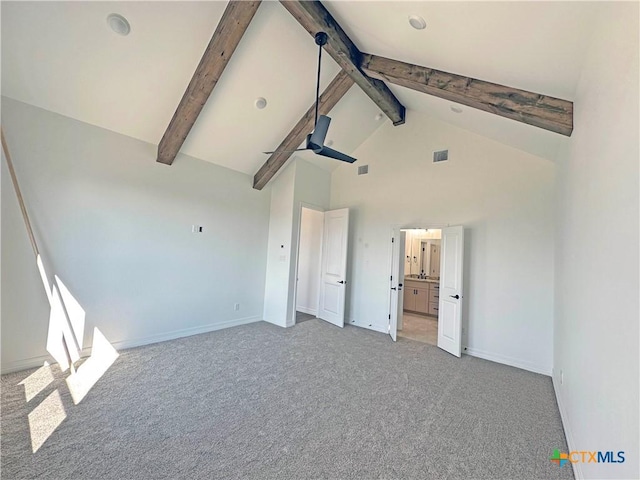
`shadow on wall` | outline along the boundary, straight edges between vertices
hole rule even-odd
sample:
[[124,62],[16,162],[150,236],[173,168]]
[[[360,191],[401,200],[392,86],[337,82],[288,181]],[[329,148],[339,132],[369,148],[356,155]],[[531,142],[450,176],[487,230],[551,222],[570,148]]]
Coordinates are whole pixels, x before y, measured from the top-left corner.
[[29,404],[53,383],[56,377],[64,379],[74,405],[78,405],[113,363],[119,355],[96,326],[93,331],[92,347],[90,357],[82,361],[81,357],[85,326],[86,312],[57,275],[51,287],[39,254],[37,260],[38,267],[50,305],[50,313],[46,349],[58,364],[51,366],[48,362],[18,384],[24,387],[26,407],[25,413],[30,410],[27,416],[31,440],[32,453],[36,452],[62,423],[67,416],[60,388],[56,388],[43,400],[34,407]]

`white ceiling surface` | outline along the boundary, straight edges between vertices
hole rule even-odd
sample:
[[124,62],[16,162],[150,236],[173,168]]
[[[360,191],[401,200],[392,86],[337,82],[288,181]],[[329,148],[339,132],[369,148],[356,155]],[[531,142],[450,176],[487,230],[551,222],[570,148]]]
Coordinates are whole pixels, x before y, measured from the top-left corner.
[[[227,2],[2,2],[2,94],[21,101],[154,144],[158,144],[225,9]],[[182,148],[183,153],[252,175],[269,158],[261,151],[274,150],[314,102],[317,62],[317,47],[312,38],[278,2],[263,2]],[[334,148],[350,153],[384,122],[373,119],[380,110],[356,87],[350,90],[331,114],[333,120],[327,139],[334,140]],[[114,34],[106,24],[106,16],[113,11],[124,15],[131,23],[131,35],[124,37]],[[326,53],[323,57],[321,89],[325,88],[340,68]],[[338,162],[304,152],[301,156],[328,170],[336,169]],[[267,98],[268,106],[261,111],[253,103],[257,97]]]
[[[573,101],[584,57],[591,40],[591,34],[600,6],[595,2],[443,2],[338,1],[324,3],[361,51],[478,79]],[[547,159],[554,160],[559,143],[567,137],[464,106],[463,113],[457,114],[451,111],[452,102],[394,85],[389,85],[396,96],[409,109],[426,113],[441,120]],[[424,18],[428,27],[423,30],[416,30],[408,26],[408,16],[416,14]]]
[[[159,142],[226,6],[224,2],[2,2],[2,94],[82,121],[155,144]],[[594,5],[581,2],[339,2],[325,3],[361,50],[463,75],[572,100],[596,10]],[[181,151],[186,154],[253,175],[268,157],[260,152],[275,149],[314,101],[317,50],[312,38],[279,3],[263,2]],[[543,157],[553,158],[561,136],[466,107],[461,115],[449,111],[451,103],[400,87],[390,86],[408,110],[422,111],[442,120]],[[340,152],[351,153],[384,122],[373,119],[379,110],[357,87],[353,87],[331,113],[333,121],[328,136]],[[106,25],[106,15],[115,12],[126,16],[131,24],[132,32],[127,38],[115,34]],[[338,67],[328,55],[323,56],[322,89],[338,71]],[[306,152],[300,155],[331,171],[341,164]],[[423,15],[428,26],[419,32],[408,26],[408,14]],[[255,109],[254,100],[261,95],[269,102],[264,110]]]

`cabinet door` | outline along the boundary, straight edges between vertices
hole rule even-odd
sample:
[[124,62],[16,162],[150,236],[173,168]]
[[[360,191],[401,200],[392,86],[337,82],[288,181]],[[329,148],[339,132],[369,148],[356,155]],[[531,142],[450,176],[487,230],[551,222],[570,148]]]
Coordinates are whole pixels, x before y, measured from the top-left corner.
[[424,288],[415,289],[417,293],[415,296],[415,311],[422,313],[428,313],[429,290]]
[[432,302],[438,303],[439,301],[439,290],[431,289],[429,291],[429,300],[430,304]]
[[404,300],[403,309],[408,310],[415,311],[416,297],[414,288],[410,286],[405,284],[404,289]]

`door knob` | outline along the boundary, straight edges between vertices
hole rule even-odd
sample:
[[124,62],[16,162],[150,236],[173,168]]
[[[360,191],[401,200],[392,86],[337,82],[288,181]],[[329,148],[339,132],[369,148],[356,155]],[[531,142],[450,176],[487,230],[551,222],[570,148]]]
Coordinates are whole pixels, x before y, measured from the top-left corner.
[[457,295],[450,295],[451,298],[458,299],[460,298],[460,296],[456,294]]
[[390,289],[395,291],[397,289],[394,287],[390,287],[392,288]]
[[341,284],[345,284],[348,282],[344,281],[340,280],[342,281],[338,281],[337,283]]

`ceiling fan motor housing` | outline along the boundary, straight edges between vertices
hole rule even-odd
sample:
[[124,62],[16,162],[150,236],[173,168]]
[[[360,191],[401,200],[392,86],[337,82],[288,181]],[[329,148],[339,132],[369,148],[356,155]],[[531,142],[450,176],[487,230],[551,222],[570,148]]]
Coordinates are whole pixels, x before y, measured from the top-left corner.
[[317,32],[315,36],[315,43],[320,46],[324,46],[327,43],[328,39],[328,35],[324,32]]

